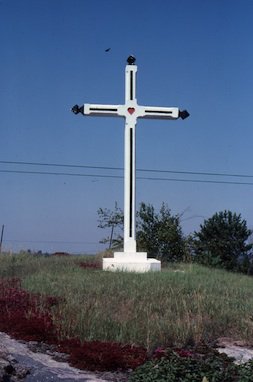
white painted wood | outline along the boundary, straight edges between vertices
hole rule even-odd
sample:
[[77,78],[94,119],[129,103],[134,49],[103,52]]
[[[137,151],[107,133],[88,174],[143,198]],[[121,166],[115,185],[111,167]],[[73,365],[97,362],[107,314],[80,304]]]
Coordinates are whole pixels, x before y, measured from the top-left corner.
[[160,262],[154,259],[147,259],[147,253],[142,253],[141,257],[136,251],[136,144],[135,140],[136,136],[136,126],[138,118],[157,119],[165,119],[172,120],[180,118],[180,110],[175,107],[139,106],[136,97],[136,84],[137,66],[134,64],[135,60],[131,55],[128,59],[128,63],[133,63],[126,65],[125,73],[125,105],[84,104],[83,108],[77,107],[78,111],[76,113],[81,111],[86,116],[98,116],[121,117],[125,117],[125,132],[124,155],[124,253],[115,253],[114,259],[104,259],[103,265],[103,269],[122,269],[122,267],[127,270],[145,271],[150,270],[160,270],[161,266]]

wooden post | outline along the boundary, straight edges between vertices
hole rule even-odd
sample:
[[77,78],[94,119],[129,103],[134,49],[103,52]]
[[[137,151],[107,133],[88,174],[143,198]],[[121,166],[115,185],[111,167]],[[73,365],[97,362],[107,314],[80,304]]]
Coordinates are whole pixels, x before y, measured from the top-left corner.
[[2,251],[3,233],[4,235],[4,225],[2,225],[1,235],[0,242],[0,255]]

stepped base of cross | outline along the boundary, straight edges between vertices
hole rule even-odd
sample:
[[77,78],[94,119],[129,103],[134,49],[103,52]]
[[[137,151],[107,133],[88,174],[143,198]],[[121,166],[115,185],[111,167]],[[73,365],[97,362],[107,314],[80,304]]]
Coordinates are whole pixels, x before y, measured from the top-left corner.
[[103,270],[114,271],[140,272],[141,273],[151,271],[161,271],[161,262],[155,259],[151,258],[147,258],[147,252],[115,252],[113,258],[103,258]]

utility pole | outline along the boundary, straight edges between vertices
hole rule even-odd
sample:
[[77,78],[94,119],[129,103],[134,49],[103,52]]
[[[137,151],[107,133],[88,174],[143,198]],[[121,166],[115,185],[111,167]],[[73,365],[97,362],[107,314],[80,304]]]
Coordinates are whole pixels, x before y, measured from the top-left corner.
[[4,229],[4,225],[2,225],[1,235],[0,242],[0,254],[2,251],[2,245],[3,239]]

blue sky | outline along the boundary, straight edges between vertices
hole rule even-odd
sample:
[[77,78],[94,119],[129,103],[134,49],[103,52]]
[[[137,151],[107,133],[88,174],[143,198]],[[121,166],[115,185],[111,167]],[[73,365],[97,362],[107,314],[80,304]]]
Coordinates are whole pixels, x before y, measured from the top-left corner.
[[[123,207],[123,179],[101,178],[95,175],[122,175],[122,171],[48,166],[21,165],[20,162],[113,167],[123,168],[124,132],[124,120],[115,118],[93,118],[76,116],[69,111],[74,104],[91,103],[124,104],[124,73],[127,56],[134,53],[138,67],[137,98],[139,104],[155,106],[175,106],[189,111],[191,115],[189,119],[175,121],[141,120],[137,126],[137,168],[189,172],[221,173],[239,175],[252,175],[252,177],[233,177],[163,173],[136,173],[140,176],[209,181],[253,183],[252,157],[253,55],[252,43],[253,29],[253,2],[249,0],[234,1],[226,0],[130,0],[126,2],[113,0],[0,0],[0,44],[1,48],[0,75],[1,82],[0,91],[0,226],[5,224],[4,250],[28,249],[50,251],[95,252],[102,247],[97,243],[106,233],[97,228],[97,208],[113,208],[116,200]],[[214,183],[199,183],[164,180],[137,180],[137,205],[141,202],[152,203],[158,210],[162,202],[167,203],[173,214],[182,214],[182,225],[185,235],[198,229],[204,218],[209,218],[216,212],[228,209],[240,214],[253,229],[253,216],[252,203],[253,185]],[[80,173],[94,176],[47,175],[6,172],[17,171]]]

